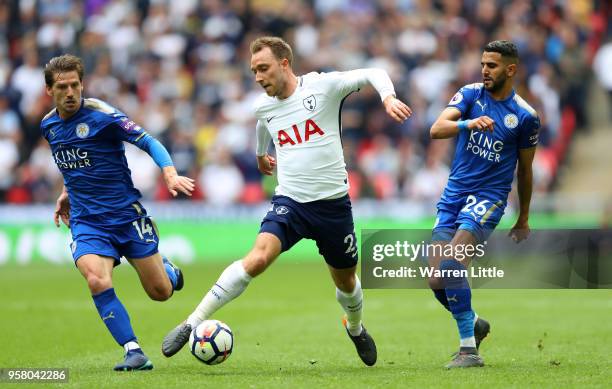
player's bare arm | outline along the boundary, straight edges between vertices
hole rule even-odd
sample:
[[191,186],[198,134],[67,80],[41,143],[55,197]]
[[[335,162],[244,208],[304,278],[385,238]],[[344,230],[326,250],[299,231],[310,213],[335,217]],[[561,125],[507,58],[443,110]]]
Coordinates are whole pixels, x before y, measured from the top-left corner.
[[261,156],[257,156],[257,161],[258,169],[261,173],[265,175],[269,175],[269,176],[273,174],[273,171],[276,166],[276,159],[273,157],[267,154]]
[[[444,110],[433,124],[430,130],[430,135],[432,139],[445,139],[454,137],[460,132],[460,126],[458,121],[461,117],[461,112],[455,108],[449,107]],[[494,121],[488,116],[484,115],[474,119],[467,121],[467,130],[488,131],[494,132]]]
[[509,233],[509,236],[517,243],[527,238],[530,231],[528,222],[530,203],[532,192],[532,185],[533,177],[532,164],[535,154],[536,147],[530,147],[532,148],[520,149],[519,152],[517,175],[517,185],[519,200],[519,215],[517,221]]
[[163,177],[166,184],[168,190],[175,198],[178,194],[180,192],[190,197],[195,187],[194,180],[188,177],[178,175],[176,170],[174,166],[167,166],[162,169],[163,173]]
[[56,227],[60,227],[59,219],[68,227],[70,227],[70,203],[66,187],[64,187],[62,192],[58,198],[56,202],[56,207],[54,213],[54,222]]
[[388,115],[398,122],[401,123],[408,119],[412,115],[412,111],[410,107],[403,102],[392,95],[386,97],[383,104]]

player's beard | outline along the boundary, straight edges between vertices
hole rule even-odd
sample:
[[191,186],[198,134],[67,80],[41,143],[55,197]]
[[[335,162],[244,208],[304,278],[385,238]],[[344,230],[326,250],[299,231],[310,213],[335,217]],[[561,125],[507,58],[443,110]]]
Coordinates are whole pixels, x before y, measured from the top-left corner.
[[485,89],[490,92],[496,92],[503,88],[507,79],[506,75],[505,74],[501,74],[497,79],[491,78],[491,85],[487,88],[485,83]]
[[273,87],[271,91],[270,92],[270,96],[277,97],[277,98],[282,94],[285,89],[286,83],[287,83],[287,79],[281,75],[279,75],[274,81]]

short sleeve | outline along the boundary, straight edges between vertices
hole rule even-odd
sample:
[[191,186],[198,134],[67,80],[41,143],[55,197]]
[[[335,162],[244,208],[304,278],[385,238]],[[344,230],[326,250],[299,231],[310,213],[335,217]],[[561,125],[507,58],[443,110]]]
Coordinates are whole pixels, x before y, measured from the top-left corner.
[[124,141],[134,144],[146,134],[146,132],[141,126],[137,125],[134,121],[130,120],[127,116],[121,114],[116,116],[112,122],[108,126],[118,138]]
[[471,86],[463,86],[460,90],[456,92],[447,105],[447,108],[454,108],[458,109],[461,113],[462,118],[464,118],[468,112],[470,107],[472,106],[475,99],[477,89]]
[[535,147],[538,143],[540,127],[541,127],[539,117],[530,115],[524,122],[519,135],[519,147],[520,149]]

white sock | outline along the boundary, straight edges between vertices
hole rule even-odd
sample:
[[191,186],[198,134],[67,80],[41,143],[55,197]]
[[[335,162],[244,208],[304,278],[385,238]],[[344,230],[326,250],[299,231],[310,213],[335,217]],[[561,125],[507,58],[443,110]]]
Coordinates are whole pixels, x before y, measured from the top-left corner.
[[475,325],[477,321],[479,316],[478,315],[475,311],[474,313],[474,317],[473,321],[474,325]]
[[362,330],[362,319],[363,297],[363,293],[359,279],[356,275],[356,280],[355,289],[350,293],[346,293],[337,288],[336,289],[336,297],[346,314],[347,318],[347,329],[352,336],[358,336]]
[[134,341],[129,341],[131,342],[128,342],[123,346],[125,350],[126,353],[131,350],[138,349],[140,349],[140,347],[138,343]]
[[476,344],[475,337],[471,336],[473,337],[471,337],[460,339],[460,347],[467,347],[476,348]]
[[203,321],[211,317],[211,315],[227,303],[240,295],[245,290],[252,278],[244,269],[242,263],[242,259],[234,262],[224,270],[217,281],[212,287],[186,321],[193,328],[198,325]]

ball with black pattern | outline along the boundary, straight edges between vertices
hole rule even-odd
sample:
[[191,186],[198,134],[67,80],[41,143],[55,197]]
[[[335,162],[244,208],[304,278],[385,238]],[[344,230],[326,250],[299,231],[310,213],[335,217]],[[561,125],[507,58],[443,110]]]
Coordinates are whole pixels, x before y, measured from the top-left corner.
[[233,333],[227,324],[217,320],[205,320],[192,330],[189,341],[191,353],[200,361],[209,365],[213,365],[221,363],[228,359],[232,352],[233,348]]

